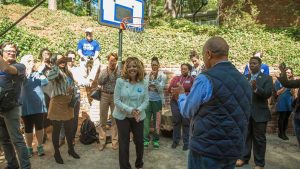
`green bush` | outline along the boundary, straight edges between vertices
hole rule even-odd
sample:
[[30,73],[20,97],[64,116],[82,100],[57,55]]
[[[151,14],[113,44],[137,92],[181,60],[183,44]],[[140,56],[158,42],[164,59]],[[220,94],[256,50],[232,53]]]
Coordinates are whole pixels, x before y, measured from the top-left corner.
[[[38,54],[40,49],[46,47],[49,43],[48,39],[40,38],[36,35],[28,33],[26,30],[21,29],[17,27],[15,27],[7,33],[2,37],[0,39],[0,44],[2,44],[4,42],[12,42],[17,44],[20,51],[20,56],[22,56],[26,54],[33,54],[37,59]],[[7,18],[0,21],[0,32],[2,32],[12,24],[12,22],[10,22]]]

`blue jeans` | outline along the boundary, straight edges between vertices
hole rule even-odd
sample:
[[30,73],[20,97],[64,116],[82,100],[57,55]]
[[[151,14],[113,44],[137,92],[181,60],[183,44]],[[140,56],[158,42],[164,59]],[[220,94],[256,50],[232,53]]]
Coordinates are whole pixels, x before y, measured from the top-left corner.
[[300,119],[298,119],[294,118],[294,125],[296,136],[298,141],[298,145],[300,149]]
[[179,107],[178,106],[178,102],[173,100],[171,100],[171,110],[172,114],[173,128],[173,142],[178,144],[180,140],[181,136],[181,127],[182,129],[183,141],[184,145],[189,145],[189,131],[190,121],[188,118],[184,118],[180,113]]
[[[8,166],[8,168],[17,168],[20,164],[20,168],[25,169],[30,169],[30,162],[28,153],[26,145],[23,137],[20,131],[20,119],[21,107],[19,106],[20,107],[16,107],[11,110],[7,112],[1,112],[0,115],[0,143],[2,146]],[[18,162],[15,152],[17,153],[19,161],[19,165]]]
[[190,151],[188,157],[188,169],[233,169],[235,168],[235,164],[237,159],[217,159],[204,156],[201,155],[191,150]]

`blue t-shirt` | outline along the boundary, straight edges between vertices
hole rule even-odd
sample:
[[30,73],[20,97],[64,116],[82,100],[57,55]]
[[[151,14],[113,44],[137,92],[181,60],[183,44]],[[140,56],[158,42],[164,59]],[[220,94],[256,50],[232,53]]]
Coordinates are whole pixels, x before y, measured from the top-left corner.
[[94,56],[96,51],[100,52],[101,48],[100,44],[95,40],[89,41],[87,39],[83,39],[79,41],[77,48],[77,50],[82,50],[82,54],[87,57],[89,56],[93,57]]
[[46,113],[47,111],[44,94],[42,89],[42,85],[45,84],[41,78],[40,79],[40,74],[37,72],[33,72],[25,81],[23,84],[22,92],[21,97],[22,95],[22,104],[23,102],[22,109],[22,116],[26,116],[41,113]]
[[17,69],[17,73],[16,75],[12,75],[2,71],[0,71],[0,87],[5,88],[3,87],[11,86],[13,81],[15,84],[17,96],[19,103],[21,104],[20,96],[21,92],[21,87],[23,82],[25,78],[25,72],[26,68],[24,64],[19,63],[15,63],[10,65],[13,66]]
[[[284,92],[279,95],[277,99],[276,110],[278,112],[291,112],[292,110],[292,105],[293,97],[291,91],[291,89],[290,88],[286,88]],[[281,83],[277,80],[275,82],[275,90],[277,91],[281,89],[283,87]]]
[[[269,75],[269,66],[263,63],[261,65],[261,72],[267,75]],[[249,74],[249,64],[248,64],[245,66],[244,73],[242,74],[247,75]]]

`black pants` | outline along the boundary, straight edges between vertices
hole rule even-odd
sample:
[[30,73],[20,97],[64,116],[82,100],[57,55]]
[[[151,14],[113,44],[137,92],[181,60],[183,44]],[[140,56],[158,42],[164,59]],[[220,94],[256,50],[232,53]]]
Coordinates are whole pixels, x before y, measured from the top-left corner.
[[25,129],[25,133],[33,133],[33,128],[35,128],[35,130],[42,130],[44,126],[44,113],[37,113],[39,114],[35,114],[26,116],[22,116],[22,119],[24,123]]
[[55,152],[55,153],[59,153],[59,139],[60,131],[63,123],[64,126],[66,138],[68,145],[69,150],[74,148],[73,147],[72,140],[73,140],[72,135],[73,119],[65,121],[60,121],[52,120],[53,131],[52,136],[52,141]]
[[174,100],[171,100],[171,104],[170,102],[172,115],[173,127],[173,142],[179,144],[181,137],[181,130],[182,132],[182,136],[184,145],[189,145],[189,131],[190,121],[188,118],[184,118],[180,113],[178,102]]
[[143,166],[143,154],[144,150],[143,141],[143,132],[144,122],[142,121],[138,122],[133,118],[126,118],[123,120],[117,120],[116,118],[117,129],[118,127],[119,150],[119,161],[120,169],[131,169],[131,166],[129,162],[129,151],[130,135],[130,131],[132,131],[133,135],[133,140],[135,144],[136,150],[136,158],[135,167],[138,168],[142,168]]
[[244,160],[247,164],[251,157],[252,144],[253,146],[254,161],[256,166],[264,167],[265,163],[266,142],[266,132],[267,122],[255,122],[252,117],[250,117],[248,127],[248,132],[247,136],[246,143],[243,160]]
[[278,112],[279,116],[278,122],[278,126],[279,134],[284,135],[286,134],[287,126],[288,128],[288,123],[291,112]]

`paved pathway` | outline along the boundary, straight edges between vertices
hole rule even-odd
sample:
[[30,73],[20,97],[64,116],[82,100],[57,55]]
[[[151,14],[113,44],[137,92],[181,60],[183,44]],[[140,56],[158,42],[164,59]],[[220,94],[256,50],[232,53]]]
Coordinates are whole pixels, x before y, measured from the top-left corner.
[[[63,145],[61,149],[61,153],[65,163],[64,165],[56,164],[52,156],[52,145],[50,141],[48,141],[45,148],[47,154],[43,157],[39,157],[35,154],[31,159],[32,165],[32,169],[107,169],[118,169],[118,150],[112,150],[110,144],[107,145],[107,148],[100,152],[96,149],[96,144],[88,145],[83,145],[80,143],[76,143],[76,151],[81,155],[81,159],[77,160],[67,155],[67,146]],[[300,169],[300,152],[297,148],[296,140],[294,136],[290,136],[290,141],[285,141],[281,140],[274,135],[268,135],[268,142],[266,158],[267,160],[266,169]],[[170,138],[161,138],[161,148],[158,150],[154,150],[151,146],[145,150],[144,157],[145,164],[144,169],[185,169],[187,165],[187,152],[182,151],[180,146],[176,149],[171,149],[170,147],[172,142]],[[134,166],[134,159],[135,155],[134,144],[131,142],[130,153],[130,160],[132,165]],[[251,160],[250,165],[246,165],[243,167],[235,169],[253,169],[253,160]],[[0,169],[4,168],[5,164],[3,161],[3,156],[0,159]]]

